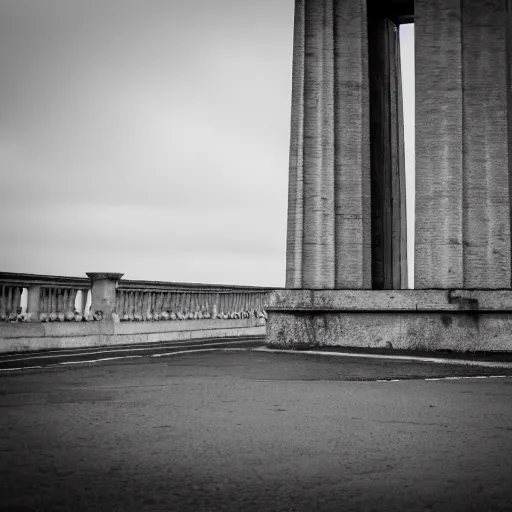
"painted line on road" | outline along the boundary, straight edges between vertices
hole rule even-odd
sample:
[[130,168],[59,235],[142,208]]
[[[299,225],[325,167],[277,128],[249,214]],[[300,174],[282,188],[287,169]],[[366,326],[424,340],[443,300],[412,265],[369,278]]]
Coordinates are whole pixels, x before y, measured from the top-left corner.
[[146,356],[140,355],[130,355],[89,360],[75,361],[69,361],[53,364],[11,368],[0,368],[0,372],[22,371],[23,370],[42,369],[55,368],[61,366],[88,364],[92,364],[105,361],[151,357],[160,357],[177,355],[200,352],[211,352],[216,351],[220,352],[239,351],[249,351],[253,349],[242,347],[234,347],[226,348],[219,347],[215,348],[211,348],[190,350],[186,350],[164,353],[166,354],[154,354]]
[[427,357],[413,356],[387,355],[375,354],[353,353],[324,351],[308,350],[294,350],[272,349],[265,347],[259,347],[254,349],[254,351],[274,353],[283,353],[297,355],[305,354],[306,355],[319,355],[324,356],[347,357],[357,358],[380,359],[425,362],[431,363],[444,364],[475,366],[498,368],[512,368],[512,363],[488,361],[482,361],[455,359]]
[[86,351],[91,354],[93,350],[107,351],[110,350],[117,350],[121,351],[126,350],[151,349],[167,348],[174,346],[186,345],[190,343],[210,343],[220,341],[224,342],[243,343],[255,342],[263,343],[265,338],[258,336],[237,337],[229,336],[224,337],[204,338],[168,341],[128,344],[100,346],[94,345],[78,347],[69,347],[57,349],[51,349],[47,350],[43,349],[35,351],[21,351],[4,354],[0,354],[0,362],[5,361],[12,361],[23,356],[36,358],[37,357],[55,356],[66,355],[77,355],[77,353]]
[[193,342],[181,342],[178,344],[158,347],[126,348],[109,348],[93,351],[88,351],[79,353],[75,352],[71,353],[63,353],[48,355],[37,355],[31,356],[28,354],[24,357],[20,357],[17,359],[0,359],[0,364],[3,362],[15,362],[26,361],[34,359],[43,359],[67,357],[73,357],[120,352],[131,352],[144,351],[169,349],[187,347],[194,348],[192,347],[214,346],[219,345],[242,344],[254,343],[256,340],[233,340],[214,343],[207,343],[193,344]]
[[171,352],[160,354],[153,354],[148,357],[157,358],[176,355],[178,354],[191,353],[203,352],[220,351],[248,351],[252,350],[247,348],[241,347],[235,347],[231,348],[209,348],[193,350],[187,350],[175,352]]
[[453,380],[476,379],[495,379],[512,378],[512,375],[490,375],[488,376],[452,376],[432,378],[413,378],[415,377],[404,379],[379,379],[373,382],[385,383],[392,382],[406,382],[414,380],[416,381],[420,380],[425,381],[438,381]]

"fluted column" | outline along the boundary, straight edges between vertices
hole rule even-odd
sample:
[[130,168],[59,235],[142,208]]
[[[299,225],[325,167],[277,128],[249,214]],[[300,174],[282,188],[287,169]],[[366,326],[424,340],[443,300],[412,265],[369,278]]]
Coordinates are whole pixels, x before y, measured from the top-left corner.
[[510,136],[511,132],[510,51],[510,0],[416,0],[415,9],[416,56],[416,231],[415,288],[510,288],[511,245],[510,240]]
[[371,288],[371,240],[370,183],[367,14],[365,0],[296,0],[295,13],[294,55],[287,250],[287,287],[324,289],[343,288]]
[[399,35],[397,26],[383,15],[381,2],[372,2],[369,9],[369,50],[370,96],[371,174],[372,194],[372,284],[374,289],[396,289],[407,288],[407,241],[404,143]]

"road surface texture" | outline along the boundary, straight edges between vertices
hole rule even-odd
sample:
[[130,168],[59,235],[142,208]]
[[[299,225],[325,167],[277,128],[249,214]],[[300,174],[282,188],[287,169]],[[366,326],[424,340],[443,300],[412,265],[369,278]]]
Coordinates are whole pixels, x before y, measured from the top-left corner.
[[510,368],[491,368],[350,357],[272,353],[241,348],[228,351],[211,351],[3,372],[0,377],[0,510],[125,512],[146,511],[340,511],[512,511],[512,377]]

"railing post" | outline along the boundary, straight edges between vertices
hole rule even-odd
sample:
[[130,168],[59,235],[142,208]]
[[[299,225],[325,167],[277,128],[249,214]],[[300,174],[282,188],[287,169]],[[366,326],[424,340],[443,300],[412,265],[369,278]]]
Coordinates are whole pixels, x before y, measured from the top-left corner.
[[92,299],[91,308],[91,314],[97,314],[100,310],[102,313],[102,319],[108,321],[112,321],[112,313],[115,312],[116,304],[116,289],[118,280],[125,274],[121,273],[100,273],[92,272],[85,274],[90,278],[92,283],[91,294]]
[[40,307],[41,285],[31,285],[28,289],[27,309],[27,313],[29,316],[31,322],[40,322]]

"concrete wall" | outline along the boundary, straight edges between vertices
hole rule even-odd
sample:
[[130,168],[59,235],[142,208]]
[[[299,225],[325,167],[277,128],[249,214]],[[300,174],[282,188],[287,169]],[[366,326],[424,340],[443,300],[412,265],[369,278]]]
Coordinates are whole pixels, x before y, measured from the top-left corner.
[[387,291],[345,290],[341,291],[309,290],[283,290],[271,293],[267,307],[268,317],[266,343],[270,346],[283,348],[329,346],[434,350],[473,351],[512,351],[512,290],[401,290]]
[[249,319],[164,321],[152,322],[126,322],[116,323],[103,321],[97,322],[10,323],[0,323],[0,353],[21,352],[39,350],[146,343],[169,341],[183,341],[208,338],[259,336],[265,336],[265,319]]

